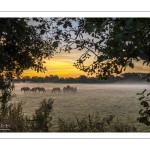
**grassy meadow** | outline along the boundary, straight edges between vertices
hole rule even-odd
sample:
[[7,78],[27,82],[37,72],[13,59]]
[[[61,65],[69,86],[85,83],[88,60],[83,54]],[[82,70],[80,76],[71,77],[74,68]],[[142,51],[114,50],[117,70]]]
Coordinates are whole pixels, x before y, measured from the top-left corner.
[[[44,99],[53,98],[54,100],[52,116],[53,118],[53,128],[57,128],[56,124],[59,118],[63,118],[67,121],[74,120],[76,115],[79,119],[87,118],[89,114],[94,116],[96,114],[101,117],[110,115],[114,115],[116,120],[121,122],[125,122],[136,126],[139,132],[142,131],[146,131],[149,127],[141,124],[136,121],[137,117],[139,116],[138,113],[141,108],[140,101],[138,100],[139,96],[135,94],[141,92],[145,89],[150,92],[150,86],[147,84],[69,84],[69,85],[73,87],[77,87],[77,92],[75,93],[67,92],[69,93],[63,93],[62,88],[68,85],[68,84],[44,83],[15,83],[15,89],[14,93],[18,96],[12,98],[12,103],[20,101],[26,102],[23,105],[23,109],[24,113],[30,116],[34,113],[34,110],[38,108],[40,102]],[[46,93],[41,92],[39,93],[27,93],[21,92],[21,87],[31,87],[29,88],[38,87],[43,87],[46,89]],[[53,87],[61,87],[61,92],[52,93],[51,91]]]

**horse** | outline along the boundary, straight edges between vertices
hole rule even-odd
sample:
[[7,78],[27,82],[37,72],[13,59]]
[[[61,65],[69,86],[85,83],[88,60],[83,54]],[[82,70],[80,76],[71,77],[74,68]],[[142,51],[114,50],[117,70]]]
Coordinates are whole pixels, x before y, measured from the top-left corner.
[[67,87],[64,87],[63,90],[64,94],[67,90],[68,93]]
[[30,88],[28,87],[23,87],[22,86],[21,91],[24,91],[24,94],[27,90],[28,93],[30,90]]
[[58,87],[55,88],[55,86],[52,90],[52,93],[55,93],[56,91],[60,92],[60,88]]
[[75,93],[76,93],[77,89],[76,87],[71,87],[72,92]]
[[77,90],[76,86],[74,89],[74,87],[70,87],[68,84],[68,86],[63,88],[63,92],[66,93],[64,92],[69,92],[70,91],[75,93]]
[[44,92],[42,93],[46,92],[45,88],[41,87],[37,87],[37,89],[39,92],[42,91]]
[[36,92],[37,91],[37,87],[35,87],[29,90],[32,92]]
[[67,90],[67,92],[71,90],[71,88],[68,84],[68,86],[63,88],[64,94]]
[[76,87],[70,87],[70,89],[69,90],[74,93],[78,90],[77,89]]
[[77,92],[77,88],[75,86],[74,90],[75,94]]

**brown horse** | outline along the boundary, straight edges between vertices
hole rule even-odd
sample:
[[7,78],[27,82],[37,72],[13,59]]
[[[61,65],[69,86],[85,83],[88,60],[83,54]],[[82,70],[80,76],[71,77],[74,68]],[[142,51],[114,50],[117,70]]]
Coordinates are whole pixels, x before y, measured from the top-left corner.
[[67,90],[68,93],[68,91],[67,87],[64,87],[63,90],[64,94]]
[[76,87],[70,87],[70,91],[74,93],[76,93],[77,89]]
[[24,94],[26,92],[30,92],[30,88],[28,87],[23,87],[22,86],[21,91],[24,91]]
[[29,90],[32,92],[36,92],[37,91],[37,87],[33,87],[33,88]]
[[77,92],[77,88],[75,86],[73,89],[74,94],[75,93]]
[[45,88],[41,87],[37,87],[37,89],[39,92],[39,94],[41,90],[43,93],[46,92]]
[[70,91],[74,93],[77,91],[77,88],[75,87],[76,88],[72,87],[71,88],[68,84],[68,86],[63,88],[63,92],[66,93],[64,92],[69,92]]
[[60,88],[58,87],[54,88],[56,87],[54,87],[51,92],[53,93],[58,92],[60,92]]

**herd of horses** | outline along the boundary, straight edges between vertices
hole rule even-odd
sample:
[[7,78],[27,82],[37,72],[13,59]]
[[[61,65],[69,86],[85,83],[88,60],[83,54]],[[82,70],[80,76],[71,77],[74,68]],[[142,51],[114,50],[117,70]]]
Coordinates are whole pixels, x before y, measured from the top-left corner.
[[77,88],[75,87],[70,87],[68,84],[68,86],[63,88],[64,93],[65,92],[69,92],[70,91],[74,93],[78,92],[77,91]]
[[33,93],[37,92],[41,92],[45,93],[46,92],[45,88],[41,87],[35,87],[31,88],[27,87],[23,87],[22,86],[21,91],[27,92],[31,93],[29,92],[35,92]]
[[[24,93],[28,93],[26,92],[31,93],[29,92],[37,93],[38,91],[38,93],[42,92],[45,93],[46,92],[45,88],[41,87],[35,87],[31,88],[27,87],[23,87],[22,86],[21,91],[24,91]],[[69,92],[76,93],[77,92],[77,88],[76,87],[72,87],[68,85],[69,86],[63,87],[63,90],[64,94],[65,92]],[[53,93],[57,92],[61,92],[61,89],[59,87],[55,87],[50,91]]]
[[[77,92],[77,88],[76,87],[72,87],[68,85],[69,86],[63,87],[63,92],[66,93],[64,92],[69,92],[76,93]],[[60,92],[60,88],[59,87],[55,87],[52,89],[52,93],[59,92]]]

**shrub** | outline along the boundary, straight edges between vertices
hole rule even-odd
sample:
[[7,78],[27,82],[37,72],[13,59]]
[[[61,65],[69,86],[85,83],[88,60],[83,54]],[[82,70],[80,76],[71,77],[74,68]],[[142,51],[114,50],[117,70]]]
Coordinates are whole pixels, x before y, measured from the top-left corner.
[[63,119],[60,119],[59,117],[58,124],[58,132],[137,132],[137,128],[132,125],[122,123],[114,122],[113,123],[114,116],[111,115],[107,117],[103,117],[101,120],[99,117],[92,118],[90,114],[86,120],[85,118],[80,120],[75,116],[76,118],[76,122],[73,121],[67,122]]
[[[8,103],[5,107],[4,111],[0,113],[0,117],[1,131],[6,132],[4,131],[15,132],[24,132],[28,131],[29,125],[28,127],[28,123],[29,117],[28,117],[23,113],[22,108],[23,103],[21,102],[20,102],[16,104],[12,104],[12,103],[8,105]],[[7,125],[5,124],[9,125],[8,129],[10,130],[4,130],[3,125]]]
[[52,116],[50,116],[51,111],[52,113],[53,100],[51,99],[50,98],[47,102],[46,99],[44,99],[40,104],[39,108],[35,110],[35,114],[33,114],[33,119],[29,121],[31,121],[31,131],[34,132],[48,132],[51,126],[52,126],[51,122],[52,118]]
[[[48,100],[44,99],[40,104],[38,109],[35,110],[35,114],[32,115],[32,118],[31,118],[26,115],[24,115],[22,106],[24,102],[20,102],[16,104],[7,104],[5,107],[4,112],[3,110],[0,114],[0,118],[1,132],[48,132],[51,126],[51,122],[52,118],[50,115],[50,114],[52,110],[53,100],[51,99]],[[8,125],[8,127],[5,127],[5,125]],[[5,129],[9,129],[10,130],[5,130]],[[4,125],[4,129],[3,127]]]

